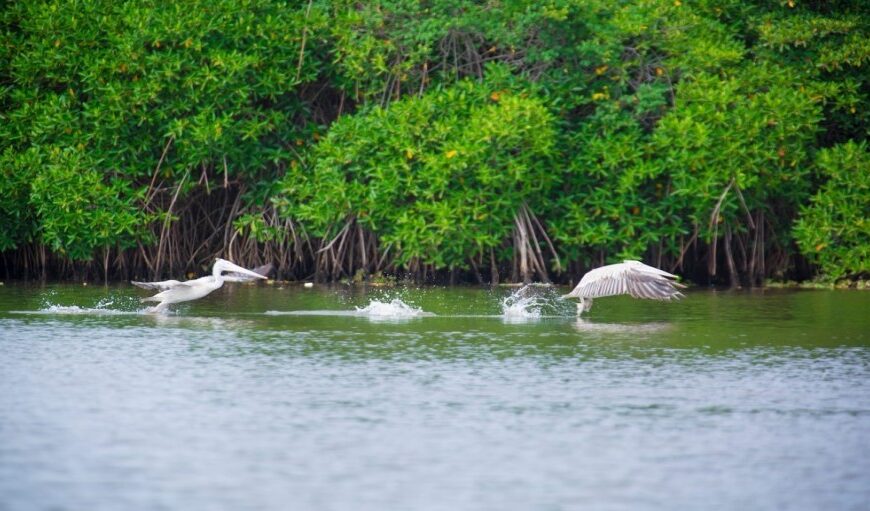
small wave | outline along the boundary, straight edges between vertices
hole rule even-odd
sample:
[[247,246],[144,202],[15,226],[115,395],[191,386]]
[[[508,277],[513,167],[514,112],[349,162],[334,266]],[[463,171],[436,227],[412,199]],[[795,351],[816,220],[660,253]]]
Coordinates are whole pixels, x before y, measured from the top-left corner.
[[433,316],[434,314],[426,312],[419,308],[411,306],[400,299],[393,299],[389,302],[385,302],[378,300],[373,300],[366,306],[361,308],[357,306],[355,315],[363,316],[375,319],[402,319],[429,316]]

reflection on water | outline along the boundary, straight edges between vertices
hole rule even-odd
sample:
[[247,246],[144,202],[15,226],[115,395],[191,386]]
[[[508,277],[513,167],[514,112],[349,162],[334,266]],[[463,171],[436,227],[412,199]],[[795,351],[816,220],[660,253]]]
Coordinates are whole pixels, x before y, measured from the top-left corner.
[[249,319],[234,317],[229,318],[211,317],[194,317],[174,315],[162,314],[145,314],[146,321],[151,321],[155,326],[188,329],[231,329],[250,328],[255,326],[255,322]]
[[70,286],[31,287],[7,285],[0,292],[0,509],[576,509],[862,509],[870,499],[870,308],[870,294],[854,292],[693,292],[682,302],[667,304],[618,298],[600,300],[588,316],[576,319],[573,304],[555,299],[560,289],[406,289],[368,292],[358,289],[227,286],[207,298],[178,306],[168,315],[140,314],[139,291],[125,286],[109,288]]
[[634,336],[641,336],[647,334],[664,331],[672,327],[671,323],[661,322],[629,323],[600,323],[579,317],[573,322],[573,327],[579,332],[597,334],[620,334]]

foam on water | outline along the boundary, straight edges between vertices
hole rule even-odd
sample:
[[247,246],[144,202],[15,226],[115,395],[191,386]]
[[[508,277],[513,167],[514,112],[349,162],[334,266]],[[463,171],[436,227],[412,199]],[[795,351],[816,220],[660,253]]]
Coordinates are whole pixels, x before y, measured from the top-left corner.
[[[140,311],[124,311],[120,310],[103,308],[99,307],[93,308],[74,306],[48,305],[43,307],[36,311],[30,312],[37,314],[56,314],[79,315],[113,315],[138,314]],[[26,311],[15,311],[18,312],[28,312]]]
[[20,313],[39,314],[80,315],[123,315],[140,314],[148,311],[147,309],[141,310],[137,310],[138,302],[135,298],[129,297],[106,296],[98,301],[91,307],[75,305],[60,305],[53,302],[57,293],[49,292],[42,298],[40,308],[35,311],[15,311]]

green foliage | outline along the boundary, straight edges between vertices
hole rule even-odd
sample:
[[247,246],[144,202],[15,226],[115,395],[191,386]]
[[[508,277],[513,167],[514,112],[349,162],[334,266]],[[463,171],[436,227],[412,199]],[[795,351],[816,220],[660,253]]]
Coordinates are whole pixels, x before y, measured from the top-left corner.
[[[33,238],[75,258],[86,258],[90,247],[109,245],[128,246],[128,236],[140,234],[159,215],[125,214],[134,200],[142,207],[155,207],[143,200],[150,185],[167,192],[156,197],[163,202],[188,175],[208,189],[231,181],[266,187],[285,164],[297,157],[296,141],[310,138],[316,124],[298,88],[317,79],[329,63],[318,51],[300,53],[302,33],[312,39],[328,25],[320,10],[308,13],[271,0],[187,2],[174,3],[46,0],[13,3],[0,12],[3,27],[0,82],[0,99],[5,105],[0,120],[0,147],[6,167],[3,172],[15,174],[1,187],[0,216],[14,220],[12,229],[0,236],[0,248],[8,249]],[[37,216],[26,213],[22,196],[44,197]],[[52,162],[50,171],[37,171],[24,160]],[[79,195],[99,181],[106,185],[91,191],[99,196]],[[91,231],[91,240],[81,240],[97,221],[106,229]],[[51,209],[60,204],[72,208],[64,216]],[[90,214],[89,218],[73,222],[73,211]],[[94,200],[86,211],[76,204],[83,199]],[[124,196],[119,210],[115,196]],[[53,153],[61,147],[62,159]],[[49,179],[60,179],[52,188]],[[116,215],[114,222],[102,222]],[[72,173],[87,172],[75,178]]]
[[661,170],[645,156],[645,136],[640,125],[628,109],[623,109],[618,102],[608,102],[599,107],[593,116],[567,142],[578,150],[566,167],[562,192],[548,214],[549,224],[564,253],[569,260],[584,259],[602,251],[613,251],[612,256],[619,258],[639,258],[649,244],[658,240],[661,233],[660,228],[669,229],[661,215],[668,209],[668,205],[657,202],[662,196],[661,180],[656,179]]
[[801,209],[801,215],[794,228],[794,235],[802,252],[821,267],[826,276],[835,279],[850,275],[870,274],[870,224],[866,215],[870,209],[870,154],[867,143],[848,142],[819,152],[817,159],[818,168],[828,180],[813,197],[809,205]]
[[[149,2],[85,2],[81,4],[59,1],[17,3],[7,15],[7,21],[19,24],[11,39],[20,49],[11,61],[11,75],[16,84],[13,109],[7,114],[12,128],[4,135],[16,143],[44,144],[50,142],[81,143],[90,151],[112,159],[130,177],[148,176],[153,171],[168,137],[174,138],[172,157],[164,169],[167,175],[182,175],[186,169],[226,158],[234,172],[258,173],[274,154],[262,149],[267,139],[274,145],[297,137],[291,118],[301,108],[294,90],[299,83],[314,80],[322,64],[313,58],[299,61],[299,30],[304,21],[300,12],[284,9],[270,1],[224,1],[216,2],[172,3],[156,8]],[[324,19],[309,19],[309,23],[325,25]]]
[[7,148],[0,156],[0,227],[0,252],[16,248],[19,244],[27,242],[33,238],[36,227],[36,220],[33,215],[29,199],[29,188],[34,168],[38,168],[38,158],[34,161],[34,151],[18,154]]
[[[203,249],[203,242],[242,236],[245,247],[279,246],[303,267],[350,222],[372,235],[375,255],[387,252],[397,265],[465,269],[494,255],[495,265],[515,258],[515,214],[526,206],[538,217],[527,226],[549,234],[559,255],[576,264],[630,257],[716,266],[717,247],[728,245],[727,257],[753,281],[787,270],[795,246],[832,276],[866,271],[866,238],[853,229],[866,224],[866,208],[832,209],[824,197],[837,198],[849,175],[860,181],[870,123],[870,8],[858,1],[627,0],[381,1],[192,0],[187,2],[38,0],[3,4],[0,15],[0,252],[39,243],[68,258],[86,259],[99,249],[138,246],[153,262],[168,245],[188,247],[176,259],[193,261],[227,247]],[[171,229],[187,225],[191,235]]]
[[870,42],[865,37],[868,23],[865,13],[847,12],[836,15],[823,15],[806,10],[793,15],[784,16],[782,13],[776,12],[763,16],[758,25],[759,34],[763,45],[770,47],[779,52],[801,57],[806,62],[810,62],[813,66],[827,70],[840,69],[846,67],[861,67],[870,60]]
[[136,239],[142,238],[143,215],[137,209],[134,196],[122,180],[115,180],[108,184],[104,182],[102,173],[95,170],[100,164],[79,151],[54,149],[35,171],[31,187],[30,200],[38,220],[41,239],[55,251],[67,255],[74,260],[87,260],[94,256],[95,249],[113,246],[128,248],[135,246]]
[[550,162],[555,136],[553,118],[539,100],[518,95],[494,85],[463,81],[451,87],[392,103],[388,108],[376,107],[363,113],[342,118],[333,125],[327,138],[312,152],[313,169],[287,173],[284,193],[295,201],[284,201],[285,213],[304,222],[315,234],[331,237],[348,217],[355,217],[362,226],[378,234],[385,246],[393,249],[401,265],[414,259],[439,268],[464,264],[468,256],[498,247],[510,236],[514,215],[523,203],[544,200],[555,181]]
[[700,232],[709,237],[713,234],[706,229],[710,213],[729,182],[742,192],[745,204],[741,204],[736,193],[728,194],[719,213],[723,220],[731,224],[739,223],[745,211],[778,207],[794,208],[803,201],[808,190],[810,163],[808,149],[815,136],[821,116],[821,107],[786,74],[776,69],[756,66],[738,74],[736,78],[724,79],[704,74],[683,83],[678,93],[675,108],[662,119],[652,137],[656,156],[667,169],[673,192],[678,198],[682,218],[706,227]]
[[486,3],[446,0],[423,2],[404,0],[388,0],[373,2],[341,1],[329,3],[333,21],[331,28],[338,84],[355,100],[383,104],[406,93],[417,93],[431,84],[450,82],[466,76],[482,76],[486,62],[497,60],[510,62],[518,66],[554,62],[563,51],[573,52],[573,48],[560,48],[554,38],[546,44],[533,44],[535,38],[553,38],[558,30],[576,29],[580,24],[569,21],[571,17],[585,12],[584,19],[607,2],[579,2],[561,0],[538,2],[519,0]]
[[[826,115],[849,118],[843,125],[867,126],[857,118],[855,105],[863,102],[861,78],[849,76],[843,81],[826,81],[819,71],[823,66],[805,68],[805,54],[792,65],[782,65],[782,55],[771,51],[770,33],[762,33],[762,45],[752,54],[735,29],[753,30],[727,20],[763,14],[737,2],[701,5],[694,9],[675,1],[670,7],[653,2],[621,9],[613,19],[614,33],[630,51],[622,63],[611,61],[595,70],[618,78],[617,65],[630,72],[630,79],[619,80],[591,94],[597,108],[566,139],[568,145],[577,149],[566,170],[564,191],[548,216],[552,230],[569,260],[584,259],[642,257],[650,248],[675,258],[684,251],[684,240],[694,235],[713,243],[728,230],[745,234],[744,251],[750,240],[757,241],[754,218],[766,218],[781,249],[787,250],[791,231],[790,218],[811,193],[814,146]],[[861,31],[855,15],[830,20],[830,32],[841,30]],[[792,21],[792,27],[800,27],[804,16],[818,21],[818,15],[789,16],[778,10],[775,15]]]

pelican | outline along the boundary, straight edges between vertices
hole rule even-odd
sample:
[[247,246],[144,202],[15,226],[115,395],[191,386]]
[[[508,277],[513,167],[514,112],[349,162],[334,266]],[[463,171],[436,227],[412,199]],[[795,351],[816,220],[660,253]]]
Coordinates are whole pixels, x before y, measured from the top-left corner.
[[675,275],[634,260],[626,260],[622,263],[608,265],[591,270],[584,275],[578,285],[569,293],[562,296],[563,299],[572,298],[578,298],[577,312],[578,316],[591,309],[593,299],[597,298],[624,294],[628,294],[635,298],[642,298],[660,300],[678,299],[684,295],[677,290],[686,287],[674,281]]
[[[148,309],[149,312],[161,312],[167,309],[169,305],[177,303],[199,299],[222,287],[224,282],[243,282],[255,279],[263,279],[267,278],[264,274],[271,270],[271,265],[260,267],[254,271],[246,269],[226,260],[217,258],[213,266],[212,275],[182,282],[175,280],[171,280],[156,282],[143,282],[131,281],[132,284],[144,289],[162,291],[153,296],[144,298],[140,301],[159,302],[157,306]],[[223,275],[224,271],[231,272],[227,275]]]

